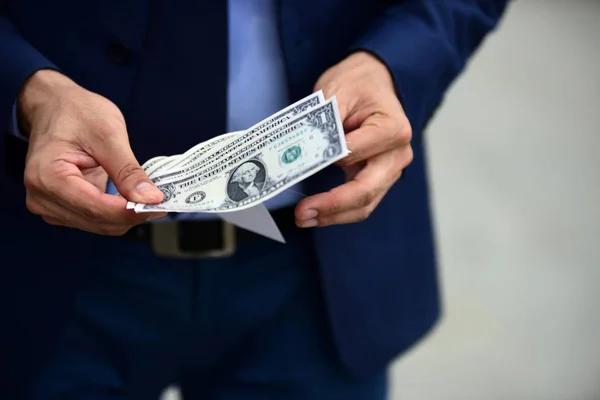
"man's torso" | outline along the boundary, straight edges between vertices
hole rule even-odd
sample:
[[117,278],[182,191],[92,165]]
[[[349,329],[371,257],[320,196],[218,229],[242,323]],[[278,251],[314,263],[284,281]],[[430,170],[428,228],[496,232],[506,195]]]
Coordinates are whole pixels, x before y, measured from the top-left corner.
[[[25,39],[79,84],[114,101],[125,114],[132,147],[140,162],[157,155],[180,153],[195,144],[228,131],[229,37],[226,3],[212,0],[119,0],[78,2],[74,0],[43,1],[39,0],[5,1],[8,17]],[[366,370],[377,367],[411,345],[429,329],[438,317],[437,288],[423,149],[415,146],[415,158],[401,184],[394,185],[366,222],[314,230],[314,239],[336,341],[346,362],[356,370]],[[357,0],[350,3],[342,0],[278,0],[274,10],[287,91],[286,101],[292,102],[310,93],[320,74],[343,59],[353,44],[375,24],[387,1]],[[343,183],[343,174],[335,168],[328,168],[306,181],[306,194],[324,191]]]

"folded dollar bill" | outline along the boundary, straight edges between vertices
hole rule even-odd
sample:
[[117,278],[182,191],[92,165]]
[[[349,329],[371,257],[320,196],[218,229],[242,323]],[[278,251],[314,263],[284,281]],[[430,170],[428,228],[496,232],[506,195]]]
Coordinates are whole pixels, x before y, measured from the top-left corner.
[[165,195],[161,204],[138,204],[128,201],[127,208],[140,212],[189,212],[222,213],[241,210],[252,207],[273,197],[349,154],[336,98],[325,100],[321,91],[314,93],[278,112],[246,130],[224,134],[198,144],[183,154],[157,157],[147,161],[142,167],[150,178]]

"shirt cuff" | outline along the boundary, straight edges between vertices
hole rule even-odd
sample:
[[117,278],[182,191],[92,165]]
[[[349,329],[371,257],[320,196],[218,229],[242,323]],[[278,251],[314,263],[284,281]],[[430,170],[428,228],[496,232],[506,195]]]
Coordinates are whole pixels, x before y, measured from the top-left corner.
[[17,116],[17,107],[15,102],[13,105],[12,115],[9,132],[13,135],[24,141],[28,141],[28,138],[22,134],[19,128],[19,126]]

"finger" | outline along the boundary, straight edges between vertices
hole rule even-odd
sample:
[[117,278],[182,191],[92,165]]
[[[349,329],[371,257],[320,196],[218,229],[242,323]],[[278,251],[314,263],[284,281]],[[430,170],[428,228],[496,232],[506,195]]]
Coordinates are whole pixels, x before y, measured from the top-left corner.
[[411,136],[410,130],[392,118],[381,114],[376,114],[365,120],[361,127],[347,134],[345,139],[348,143],[348,147],[351,152],[348,156],[339,161],[338,165],[345,166],[369,159],[377,155],[401,146],[409,145]]
[[50,218],[54,220],[62,220],[64,226],[68,226],[73,223],[75,219],[83,218],[72,211],[67,209],[61,205],[47,200],[39,194],[31,190],[27,190],[26,205],[28,211],[43,218]]
[[105,170],[112,180],[118,192],[128,200],[139,203],[150,204],[160,203],[163,199],[163,194],[154,184],[146,174],[135,157],[132,151],[126,135],[113,132],[105,132],[92,149],[93,154],[91,154]]
[[[298,224],[303,226],[308,225],[317,226],[322,221],[328,221],[331,216],[355,211],[352,215],[361,215],[363,219],[371,213],[391,186],[400,177],[403,164],[401,160],[405,152],[396,151],[381,154],[367,161],[365,167],[357,173],[353,179],[327,192],[315,195],[302,200],[297,206],[295,215],[298,223],[305,220],[306,224]],[[342,220],[353,217],[346,215]]]
[[115,225],[97,224],[92,225],[85,223],[66,223],[65,220],[52,217],[42,216],[42,219],[47,223],[54,226],[59,226],[78,229],[86,232],[108,236],[122,236],[128,232],[133,226],[127,225],[123,225],[119,226]]
[[[43,211],[40,214],[45,221],[53,225],[64,226],[102,235],[119,236],[123,235],[138,223],[131,224],[129,223],[95,222],[91,221],[83,216],[68,209],[59,204],[41,198],[37,201]],[[147,216],[143,222],[147,222],[159,219],[165,217],[168,213],[154,213],[151,215]]]
[[[324,217],[366,207],[376,198],[379,188],[370,184],[366,184],[356,180],[352,180],[327,192],[318,194],[307,198],[301,201],[297,206],[295,216],[298,221],[318,220]],[[308,224],[314,226],[313,221]]]
[[367,219],[375,209],[382,199],[384,195],[381,195],[367,206],[361,208],[353,209],[343,212],[318,217],[311,220],[296,220],[296,224],[301,228],[320,227],[324,227],[333,225],[337,225],[355,223],[363,221]]
[[295,217],[299,220],[307,220],[344,212],[351,210],[364,208],[376,200],[380,192],[384,191],[389,172],[382,168],[379,162],[368,162],[364,168],[350,181],[327,192],[318,194],[307,198],[303,200],[298,204]]
[[80,215],[89,222],[108,223],[115,224],[134,225],[142,223],[146,221],[148,217],[147,215],[138,214],[133,210],[126,209],[127,200],[120,196],[111,195],[100,191],[97,187],[84,179],[81,175],[80,171],[73,165],[73,169],[68,175],[61,179],[53,178],[47,186],[47,191],[44,195],[52,202],[57,202],[66,208]]
[[28,195],[27,205],[30,212],[40,216],[44,221],[52,225],[74,228],[93,233],[114,236],[119,236],[124,234],[133,226],[126,224],[117,224],[97,222],[91,222],[80,215],[66,208],[61,205],[48,200],[40,196]]

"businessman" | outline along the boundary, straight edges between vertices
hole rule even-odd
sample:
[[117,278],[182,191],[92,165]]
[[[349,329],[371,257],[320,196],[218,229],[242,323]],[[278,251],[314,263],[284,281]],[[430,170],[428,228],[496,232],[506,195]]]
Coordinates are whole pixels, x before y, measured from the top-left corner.
[[[385,399],[389,364],[426,335],[440,315],[422,136],[425,126],[447,90],[486,36],[498,25],[507,0],[301,0],[194,0],[24,1],[0,1],[0,126],[3,130],[0,218],[2,222],[2,339],[2,399],[153,399],[169,384],[179,385],[186,399]],[[126,201],[157,203],[164,197],[139,167],[154,156],[181,153],[200,142],[225,132],[241,130],[320,88],[327,97],[337,96],[351,155],[266,204],[288,240],[285,246],[203,215],[138,214],[125,208]]]

